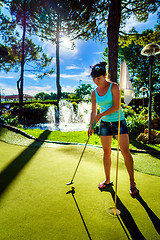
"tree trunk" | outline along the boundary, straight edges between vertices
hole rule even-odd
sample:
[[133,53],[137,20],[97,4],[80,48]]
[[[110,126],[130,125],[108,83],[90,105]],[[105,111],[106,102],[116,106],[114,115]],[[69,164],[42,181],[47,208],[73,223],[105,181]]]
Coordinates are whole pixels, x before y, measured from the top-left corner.
[[56,77],[57,93],[57,110],[56,119],[56,123],[59,124],[60,117],[59,114],[59,101],[61,98],[61,92],[60,77],[60,67],[59,52],[59,41],[60,25],[60,20],[58,15],[57,18],[57,25],[56,40]]
[[121,16],[121,0],[111,0],[110,9],[109,8],[108,25],[107,33],[108,39],[108,74],[109,76],[111,81],[116,82],[117,82],[117,71],[118,53],[118,41],[119,31]]
[[1,88],[0,90],[0,116],[2,115],[2,111],[1,98],[2,98],[1,95]]
[[60,24],[60,20],[58,15],[57,24],[57,31],[56,36],[57,34],[56,39],[56,71],[57,69],[56,73],[56,77],[57,93],[57,97],[58,103],[61,97],[61,93],[60,78],[60,67],[59,52],[59,40]]
[[25,42],[26,26],[26,16],[25,1],[24,1],[23,18],[23,28],[22,45],[22,52],[21,67],[21,71],[20,78],[17,82],[17,86],[19,95],[19,114],[18,119],[19,117],[19,122],[23,121],[22,120],[23,110],[23,90],[24,74],[24,69],[25,59],[24,48]]

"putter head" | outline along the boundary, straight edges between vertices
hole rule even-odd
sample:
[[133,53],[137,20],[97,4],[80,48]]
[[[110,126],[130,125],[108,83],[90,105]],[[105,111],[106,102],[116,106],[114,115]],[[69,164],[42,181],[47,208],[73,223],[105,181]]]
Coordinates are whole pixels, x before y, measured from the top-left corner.
[[73,184],[73,181],[72,181],[68,183],[66,183],[66,185],[70,185]]
[[67,194],[71,193],[72,195],[75,194],[75,187],[71,187],[71,190],[65,193]]
[[67,194],[71,194],[69,193],[74,194],[75,192],[75,190],[71,190],[67,192],[65,193]]

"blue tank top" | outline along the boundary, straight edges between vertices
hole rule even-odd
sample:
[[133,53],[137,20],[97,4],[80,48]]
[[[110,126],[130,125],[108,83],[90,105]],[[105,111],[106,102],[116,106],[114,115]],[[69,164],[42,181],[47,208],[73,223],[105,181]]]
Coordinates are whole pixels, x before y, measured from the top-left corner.
[[[107,92],[104,96],[99,96],[96,89],[95,90],[96,100],[97,104],[101,107],[101,113],[107,110],[111,107],[113,106],[113,95],[111,91],[112,83],[111,83]],[[114,122],[119,120],[119,110],[115,111],[115,112],[108,115],[103,116],[101,119],[106,122]],[[121,115],[120,120],[124,120],[125,119],[124,116],[122,109],[121,110]]]

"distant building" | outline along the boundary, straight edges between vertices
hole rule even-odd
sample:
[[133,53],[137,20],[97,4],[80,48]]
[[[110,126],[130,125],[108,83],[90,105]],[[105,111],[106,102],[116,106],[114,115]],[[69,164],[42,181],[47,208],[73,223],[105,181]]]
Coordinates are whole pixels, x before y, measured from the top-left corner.
[[[19,96],[17,95],[6,95],[4,96],[5,95],[1,96],[3,102],[4,101],[8,101],[12,102],[15,101],[19,101]],[[34,97],[26,94],[24,94],[23,97],[23,101],[29,101],[34,99]]]

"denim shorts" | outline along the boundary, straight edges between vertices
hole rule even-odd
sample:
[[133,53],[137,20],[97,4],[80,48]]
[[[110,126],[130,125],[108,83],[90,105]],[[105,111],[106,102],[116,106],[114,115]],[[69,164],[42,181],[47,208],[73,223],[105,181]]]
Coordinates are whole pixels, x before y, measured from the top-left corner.
[[[100,122],[99,135],[100,136],[107,136],[118,135],[118,121],[114,122],[106,122],[101,120]],[[128,130],[127,125],[125,120],[126,119],[120,121],[120,134],[128,134]]]

